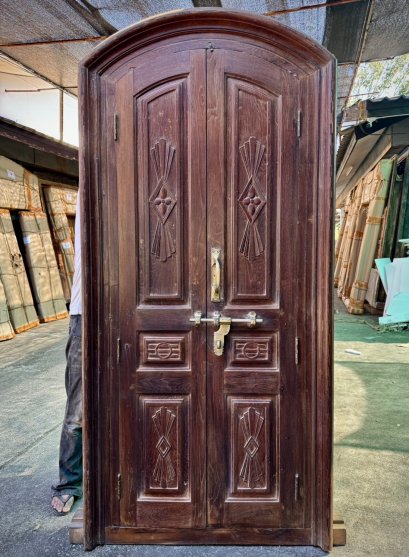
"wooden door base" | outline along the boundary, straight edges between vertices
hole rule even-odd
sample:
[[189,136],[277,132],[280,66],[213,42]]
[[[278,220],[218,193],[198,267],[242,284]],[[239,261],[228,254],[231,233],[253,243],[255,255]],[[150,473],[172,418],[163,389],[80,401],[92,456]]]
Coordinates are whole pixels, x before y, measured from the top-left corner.
[[333,521],[333,546],[346,546],[346,528],[345,523],[341,516],[338,513],[334,512]]
[[[158,529],[116,528],[106,528],[106,544],[157,544],[180,545],[220,545],[310,545],[311,533],[310,529],[255,529],[245,528],[237,530],[219,529],[188,529],[184,530]],[[69,539],[71,544],[83,544],[83,509],[79,508],[75,514],[69,528]],[[346,530],[344,521],[336,514],[334,518],[333,529],[334,546],[342,546],[346,544]]]

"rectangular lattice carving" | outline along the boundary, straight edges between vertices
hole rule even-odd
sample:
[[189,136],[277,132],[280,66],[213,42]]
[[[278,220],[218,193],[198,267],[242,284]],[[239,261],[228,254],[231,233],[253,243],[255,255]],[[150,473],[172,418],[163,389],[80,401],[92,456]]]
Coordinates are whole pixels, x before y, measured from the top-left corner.
[[277,493],[278,474],[277,449],[277,421],[276,417],[277,407],[276,397],[264,397],[240,398],[228,397],[229,432],[230,454],[229,471],[230,479],[229,483],[230,491],[228,498],[274,499]]
[[142,438],[143,442],[142,452],[143,456],[141,498],[186,496],[189,490],[188,473],[189,451],[187,426],[188,422],[188,397],[151,397],[140,396],[140,409],[143,426]]
[[190,345],[190,337],[189,333],[181,333],[177,334],[167,333],[141,333],[140,338],[140,360],[141,366],[150,368],[161,366],[180,368],[185,367],[189,364]]
[[259,367],[273,369],[277,369],[278,365],[278,332],[261,336],[255,332],[250,335],[237,335],[231,334],[228,352],[228,367],[240,368],[241,367]]

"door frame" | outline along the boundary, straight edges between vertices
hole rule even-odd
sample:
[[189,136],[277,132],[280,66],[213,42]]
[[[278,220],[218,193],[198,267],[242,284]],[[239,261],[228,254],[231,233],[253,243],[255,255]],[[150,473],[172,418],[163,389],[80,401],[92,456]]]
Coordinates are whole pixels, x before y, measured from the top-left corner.
[[[263,46],[267,55],[285,58],[292,70],[303,72],[311,93],[301,99],[301,114],[310,112],[316,117],[311,121],[299,122],[300,127],[309,131],[304,136],[313,161],[301,161],[307,170],[309,187],[298,200],[306,208],[309,218],[300,228],[310,261],[310,274],[300,285],[309,303],[305,309],[304,343],[300,348],[300,357],[308,359],[305,364],[311,371],[312,382],[311,401],[313,426],[310,440],[312,459],[308,467],[313,481],[309,543],[330,551],[332,544],[332,497],[333,359],[332,348],[333,326],[331,281],[333,253],[334,115],[335,59],[328,51],[307,37],[266,17],[218,9],[196,9],[164,14],[144,20],[117,33],[98,46],[80,65],[80,161],[83,304],[83,395],[84,429],[83,433],[84,479],[84,548],[89,549],[106,542],[115,543],[115,536],[106,535],[108,507],[113,486],[104,481],[109,475],[107,460],[110,444],[106,431],[110,431],[109,393],[115,393],[115,383],[109,371],[121,348],[115,331],[110,326],[112,314],[118,311],[115,302],[117,291],[115,274],[110,273],[109,238],[112,233],[110,215],[116,209],[109,203],[107,154],[102,148],[103,138],[115,136],[115,121],[107,122],[102,119],[103,108],[110,99],[107,78],[117,69],[124,58],[142,54],[157,45],[199,36],[210,42],[215,33]],[[260,543],[295,545],[308,542],[291,532],[270,532]],[[244,539],[228,540],[222,537],[209,538],[208,543],[246,543]],[[160,543],[160,538],[153,538],[143,543]],[[207,543],[199,535],[193,543]]]

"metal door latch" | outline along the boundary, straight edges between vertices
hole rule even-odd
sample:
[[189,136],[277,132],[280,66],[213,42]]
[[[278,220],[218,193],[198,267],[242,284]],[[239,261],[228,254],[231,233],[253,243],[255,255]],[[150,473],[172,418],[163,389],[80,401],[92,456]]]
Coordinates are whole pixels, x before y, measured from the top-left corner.
[[198,326],[202,323],[211,323],[216,329],[214,332],[214,345],[213,347],[215,355],[220,356],[223,354],[225,337],[230,331],[231,323],[244,323],[253,328],[258,324],[263,322],[263,319],[256,316],[256,312],[252,311],[244,318],[234,318],[221,315],[220,312],[214,312],[212,317],[202,317],[202,312],[196,311],[193,317],[188,320]]

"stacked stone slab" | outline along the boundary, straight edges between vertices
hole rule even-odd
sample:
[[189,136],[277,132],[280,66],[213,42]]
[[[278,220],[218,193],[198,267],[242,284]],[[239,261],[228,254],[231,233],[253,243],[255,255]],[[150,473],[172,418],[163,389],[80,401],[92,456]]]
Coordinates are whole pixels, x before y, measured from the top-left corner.
[[37,307],[37,311],[41,322],[47,322],[67,317],[68,315],[56,258],[53,247],[46,214],[41,212],[29,212],[23,211],[18,214],[22,232],[25,252],[25,258]]
[[21,166],[5,157],[0,156],[0,207],[5,209],[38,210],[42,210],[39,188],[39,183],[37,177],[27,171]]
[[0,209],[0,279],[3,285],[11,322],[16,333],[20,333],[31,328],[39,325],[39,322],[34,305],[29,283],[23,260],[14,231],[11,216],[9,211],[4,209]]
[[54,238],[57,246],[59,255],[63,265],[64,275],[62,278],[66,282],[70,294],[74,271],[74,239],[69,225],[68,216],[75,216],[76,209],[77,191],[71,188],[48,186],[44,186],[43,189],[48,211],[52,224]]
[[0,341],[7,340],[15,337],[14,331],[10,321],[9,311],[8,310],[6,297],[3,285],[0,279]]

